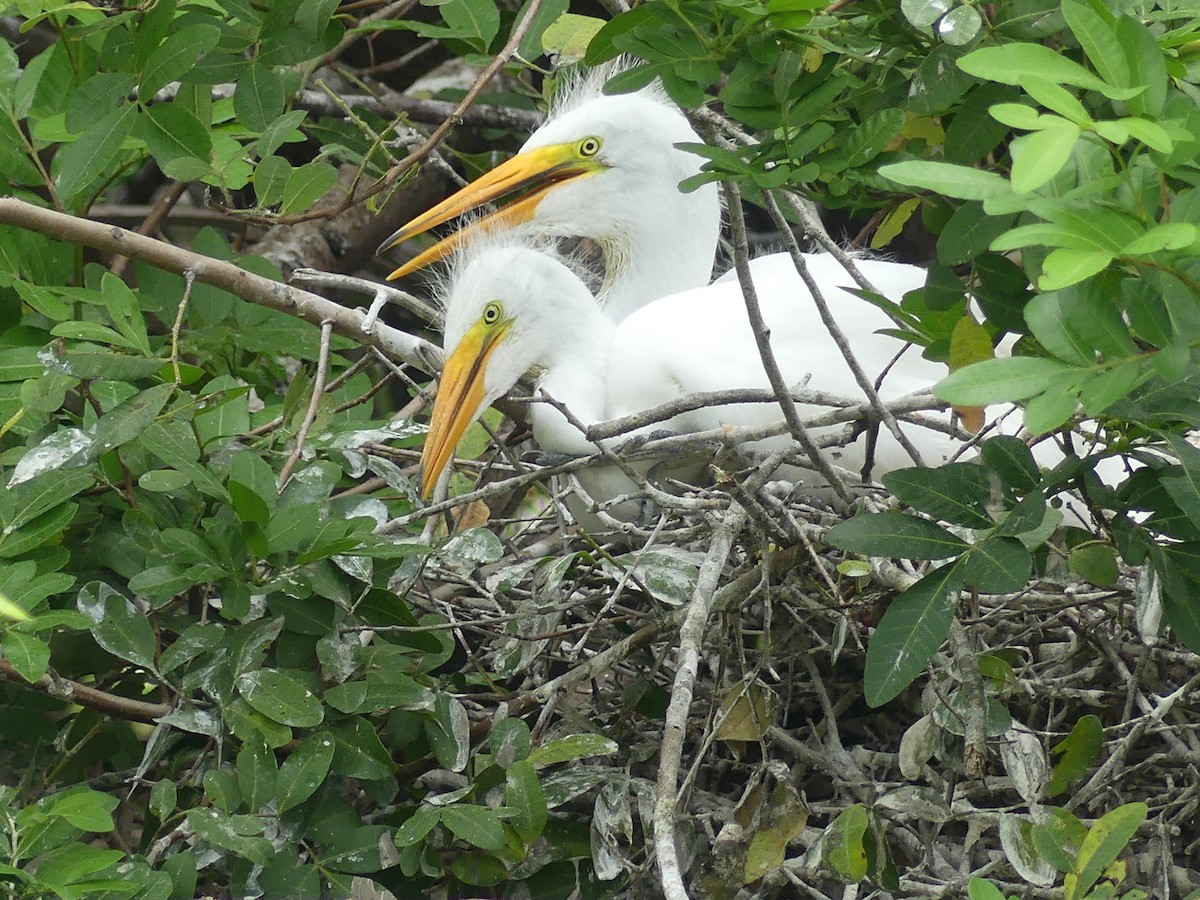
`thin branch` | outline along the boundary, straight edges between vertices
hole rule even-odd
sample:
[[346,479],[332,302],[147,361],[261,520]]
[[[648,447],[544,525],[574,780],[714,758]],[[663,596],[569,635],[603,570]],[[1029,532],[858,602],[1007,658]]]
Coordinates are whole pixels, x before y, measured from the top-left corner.
[[[795,268],[808,289],[822,320],[874,411],[878,414],[888,429],[917,465],[924,465],[921,455],[904,433],[895,418],[881,401],[872,379],[868,377],[855,356],[848,340],[833,316],[816,281],[808,270],[805,260],[777,203],[769,192],[764,192],[768,210],[783,235]],[[854,277],[857,271],[847,257],[843,264]],[[865,289],[874,290],[863,278],[860,282]]]
[[741,529],[747,513],[734,503],[714,531],[710,548],[703,563],[680,631],[676,673],[666,716],[659,758],[659,771],[654,809],[654,844],[663,892],[667,900],[687,900],[688,896],[683,880],[675,842],[675,825],[678,797],[678,777],[692,698],[699,667],[699,654],[716,591],[735,536]]
[[[183,272],[184,282],[184,288],[170,332],[171,364],[176,385],[182,385],[182,376],[180,368],[180,337],[195,282],[195,270],[188,269]],[[125,260],[129,257],[120,257]]]
[[317,369],[312,389],[310,403],[297,434],[294,448],[281,468],[277,482],[279,492],[285,487],[295,466],[300,459],[309,430],[318,413],[326,382],[333,324],[327,321],[322,323]]
[[749,318],[766,374],[792,433],[814,465],[839,497],[848,504],[852,500],[844,482],[834,471],[829,462],[819,450],[803,424],[770,347],[769,330],[762,316],[749,266],[744,217],[741,207],[741,195],[736,183],[724,181],[723,186],[726,194],[735,254],[735,266]]
[[[152,236],[159,231],[164,221],[186,191],[188,182],[174,181],[167,190],[162,193],[138,228],[137,233],[147,236]],[[110,269],[115,276],[122,277],[129,262],[129,257],[123,256],[117,256],[112,261]]]
[[151,723],[173,711],[169,704],[150,703],[105,692],[56,675],[49,671],[35,682],[28,682],[7,660],[0,658],[0,674],[12,682],[23,685],[69,704],[77,704],[117,718],[133,721]]
[[0,222],[44,234],[56,240],[88,246],[101,251],[127,256],[179,275],[193,269],[197,281],[221,288],[246,300],[291,314],[317,325],[329,320],[338,333],[379,349],[387,354],[432,374],[440,371],[443,354],[435,345],[394,328],[379,324],[367,335],[362,328],[364,313],[356,309],[348,309],[317,295],[249,272],[232,263],[207,257],[128,230],[49,210],[12,198],[0,198]]

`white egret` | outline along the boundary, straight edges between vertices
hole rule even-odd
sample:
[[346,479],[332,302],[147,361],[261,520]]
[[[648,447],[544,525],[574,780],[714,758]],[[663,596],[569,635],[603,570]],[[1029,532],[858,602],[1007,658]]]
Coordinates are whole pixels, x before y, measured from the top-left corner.
[[716,184],[707,184],[688,194],[679,191],[678,183],[700,171],[701,158],[673,145],[701,140],[679,110],[656,85],[630,94],[607,96],[600,91],[611,70],[603,68],[577,83],[515,156],[397,231],[382,244],[381,251],[493,200],[517,193],[521,198],[424,252],[392,273],[389,279],[400,277],[440,259],[457,246],[465,235],[492,230],[519,228],[522,232],[547,237],[583,237],[595,240],[605,255],[605,279],[597,297],[610,319],[617,322],[646,303],[666,295],[709,283],[720,230],[720,201]]
[[[529,370],[540,372],[538,386],[567,407],[586,426],[636,413],[696,392],[769,386],[738,283],[726,282],[658,299],[616,324],[605,316],[580,278],[562,262],[532,248],[511,243],[469,250],[452,279],[446,297],[446,361],[423,453],[421,492],[428,497],[469,424]],[[777,276],[786,289],[765,294],[761,301],[774,352],[789,385],[808,379],[808,389],[841,392],[850,377],[845,360],[831,340],[815,340],[825,331],[797,273],[783,269]],[[630,436],[661,430],[690,433],[721,427],[773,423],[782,418],[776,403],[706,406],[632,432]],[[538,402],[530,412],[534,436],[543,449],[578,455],[597,450],[554,406]],[[884,374],[879,393],[886,399],[905,395],[933,383],[938,366],[910,351]],[[581,481],[596,500],[605,500],[632,490],[631,482],[608,466],[581,471]],[[924,281],[919,269],[882,261],[862,260],[867,276],[916,288]],[[940,431],[911,427],[923,436],[913,438],[930,463],[942,462],[958,444]],[[874,456],[876,473],[911,463],[890,433],[881,430]],[[831,454],[838,465],[855,470],[864,464],[866,437],[860,436],[856,442]],[[822,282],[838,283],[840,266],[829,256],[814,255],[807,261]],[[890,354],[899,343],[893,338],[868,332],[866,354]],[[884,313],[862,303],[862,316],[879,328],[891,323]],[[790,440],[786,435],[750,445],[755,449],[777,446]],[[823,410],[800,406],[801,415]]]

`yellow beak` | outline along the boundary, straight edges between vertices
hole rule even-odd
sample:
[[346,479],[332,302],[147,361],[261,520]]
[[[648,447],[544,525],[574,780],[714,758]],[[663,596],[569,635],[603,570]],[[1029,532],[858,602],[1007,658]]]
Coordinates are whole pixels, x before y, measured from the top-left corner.
[[485,326],[481,323],[473,327],[463,338],[445,362],[433,408],[430,426],[422,452],[420,489],[422,498],[428,499],[467,428],[475,417],[484,396],[484,375],[489,358],[508,332],[509,324]]
[[524,196],[433,246],[391,273],[388,281],[404,276],[447,256],[467,237],[526,222],[532,219],[537,206],[552,189],[568,181],[596,174],[605,168],[602,164],[579,155],[575,143],[542,147],[517,155],[465,187],[441,203],[409,222],[385,240],[379,249],[381,253],[403,241],[423,233],[453,218],[506,195],[525,192]]

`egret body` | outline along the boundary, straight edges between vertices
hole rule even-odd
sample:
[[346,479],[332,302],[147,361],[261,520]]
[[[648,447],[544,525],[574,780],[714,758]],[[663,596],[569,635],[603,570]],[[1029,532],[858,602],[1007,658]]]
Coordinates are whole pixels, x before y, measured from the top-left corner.
[[[660,298],[616,324],[606,317],[578,276],[562,262],[528,247],[497,246],[470,253],[451,283],[446,300],[446,362],[423,455],[422,492],[428,496],[470,422],[528,371],[539,372],[538,387],[563,403],[585,426],[636,413],[696,392],[769,387],[738,283],[725,282]],[[777,276],[786,289],[765,294],[761,302],[776,357],[787,382],[843,394],[849,375],[846,362],[832,341],[813,341],[814,330],[824,328],[798,274],[781,269]],[[685,412],[628,435],[662,430],[690,434],[724,426],[765,425],[783,419],[777,403],[720,405]],[[598,449],[552,405],[537,402],[530,411],[534,436],[543,449],[579,455]],[[879,393],[886,399],[905,395],[932,384],[938,368],[910,349],[884,374]],[[581,480],[596,500],[604,500],[633,489],[627,478],[602,465],[600,472],[582,471]],[[943,432],[911,426],[906,431],[931,464],[944,460],[958,444]],[[888,262],[864,260],[868,276],[909,290],[921,284],[920,270]],[[882,430],[874,457],[876,473],[912,463],[891,435]],[[865,436],[831,452],[834,463],[854,471],[866,461]],[[893,338],[868,332],[866,354],[891,357],[900,344]],[[829,256],[813,255],[807,261],[822,281],[837,282],[839,265]],[[863,316],[881,328],[891,323],[883,313],[863,303]],[[755,450],[780,445],[791,439],[786,435],[748,445]],[[798,469],[788,475],[810,483],[818,477]],[[825,410],[801,405],[801,416]]]

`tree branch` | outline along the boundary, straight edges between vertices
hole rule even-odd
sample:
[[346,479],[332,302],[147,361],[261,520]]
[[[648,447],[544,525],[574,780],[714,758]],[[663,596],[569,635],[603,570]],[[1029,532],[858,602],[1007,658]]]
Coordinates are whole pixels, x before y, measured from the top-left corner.
[[12,682],[29,687],[39,692],[67,703],[74,703],[121,719],[150,723],[172,711],[170,704],[151,703],[105,692],[53,674],[48,672],[31,684],[6,660],[0,657],[0,674]]
[[659,760],[659,772],[654,810],[654,844],[663,892],[669,900],[687,900],[688,896],[683,880],[675,844],[675,824],[678,800],[678,776],[705,629],[723,569],[732,548],[734,538],[745,521],[746,512],[734,503],[714,531],[709,551],[703,563],[680,631],[676,673],[666,716]]
[[179,275],[192,271],[197,281],[218,287],[249,301],[293,315],[319,326],[323,321],[330,320],[335,331],[360,343],[374,346],[386,354],[431,374],[440,372],[443,352],[433,344],[378,322],[369,334],[361,327],[366,314],[361,310],[349,309],[320,296],[249,272],[232,263],[207,257],[128,230],[53,211],[13,198],[0,198],[0,222],[43,234],[56,240],[85,245],[106,252],[130,257]]

